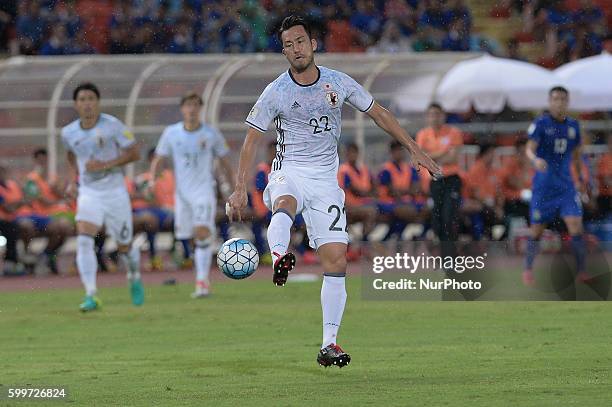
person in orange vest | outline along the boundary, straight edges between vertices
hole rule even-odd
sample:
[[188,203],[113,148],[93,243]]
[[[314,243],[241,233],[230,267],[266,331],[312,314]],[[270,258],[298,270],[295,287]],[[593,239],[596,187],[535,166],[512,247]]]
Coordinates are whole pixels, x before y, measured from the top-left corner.
[[[174,187],[174,181],[172,173],[168,174],[165,168],[160,175],[160,179],[161,183],[155,182],[153,189],[149,188],[151,179],[151,175],[149,171],[144,172],[135,177],[134,181],[128,184],[128,191],[132,200],[132,205],[134,217],[134,229],[136,233],[143,232],[146,234],[149,246],[149,252],[150,266],[152,270],[161,270],[163,266],[162,258],[158,256],[155,244],[156,233],[162,230],[171,230],[173,221]],[[148,153],[148,162],[150,163],[154,157],[155,149],[150,149]],[[165,194],[170,194],[170,197],[166,197]],[[167,179],[169,174],[172,179]],[[169,210],[166,206],[171,205]],[[168,184],[170,182],[170,189]]]
[[459,129],[445,124],[446,120],[446,115],[440,104],[432,103],[428,108],[426,114],[427,127],[419,131],[416,138],[417,144],[442,167],[442,177],[430,183],[430,192],[433,200],[432,219],[432,226],[441,241],[456,241],[458,236],[459,228],[461,193],[462,189],[459,164],[459,154],[463,141],[462,133]]
[[6,247],[3,272],[4,275],[24,274],[24,269],[23,265],[19,263],[17,255],[17,242],[19,238],[19,227],[16,221],[17,214],[19,207],[24,202],[22,190],[16,182],[8,178],[8,171],[6,167],[0,165],[0,235],[4,236],[6,240]]
[[607,144],[608,148],[608,152],[600,158],[597,168],[597,178],[599,190],[597,201],[598,205],[598,214],[600,218],[606,218],[610,216],[611,212],[611,200],[610,198],[612,194],[612,136],[608,136]]
[[253,215],[252,230],[254,234],[255,246],[261,254],[260,261],[264,264],[271,264],[272,258],[266,240],[263,236],[263,225],[268,224],[271,218],[271,213],[264,203],[263,194],[268,182],[268,175],[271,170],[271,164],[275,157],[276,151],[276,140],[268,143],[265,160],[257,164],[253,185],[250,192],[250,202],[253,209]]
[[[531,197],[532,179],[535,172],[526,154],[526,148],[527,140],[524,138],[519,138],[515,144],[516,154],[508,158],[508,160],[503,166],[499,173],[499,179],[504,200],[504,214],[507,219],[511,217],[522,217],[529,223],[529,204]],[[506,222],[507,226],[510,224]]]
[[67,238],[75,233],[74,213],[69,206],[69,202],[64,199],[64,185],[56,178],[49,180],[47,169],[48,155],[46,148],[40,148],[35,150],[33,154],[34,168],[26,177],[26,181],[23,190],[27,204],[22,215],[17,218],[26,250],[31,239],[38,234],[48,239],[47,245],[43,253],[43,258],[52,273],[58,274],[57,263],[57,252]]
[[348,224],[352,224],[361,222],[363,226],[362,239],[367,242],[369,233],[375,228],[378,213],[376,208],[375,191],[370,171],[366,165],[358,163],[359,153],[359,148],[356,143],[349,143],[346,147],[346,162],[340,165],[338,175],[338,180],[339,186],[345,191],[345,204]]
[[423,205],[414,199],[421,190],[418,173],[406,161],[405,150],[400,143],[393,141],[390,145],[390,150],[391,160],[384,163],[381,170],[378,175],[378,210],[384,216],[390,217],[395,220],[392,224],[391,229],[385,238],[387,238],[393,233],[401,234],[407,222],[420,222],[423,220],[422,213]]
[[503,216],[503,201],[498,173],[493,167],[493,162],[495,155],[495,150],[493,145],[487,144],[482,145],[476,161],[465,175],[464,180],[464,191],[465,201],[463,206],[463,210],[468,216],[471,222],[472,235],[475,240],[480,240],[484,234],[491,239],[491,227],[502,220]]

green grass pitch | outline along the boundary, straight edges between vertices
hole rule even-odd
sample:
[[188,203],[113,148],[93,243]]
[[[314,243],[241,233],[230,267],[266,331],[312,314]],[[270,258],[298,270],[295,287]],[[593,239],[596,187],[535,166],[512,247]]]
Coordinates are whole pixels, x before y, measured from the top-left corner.
[[0,383],[4,387],[0,405],[63,405],[63,402],[33,401],[9,401],[6,397],[6,386],[67,386],[71,405],[80,406],[368,406],[608,406],[612,405],[612,311],[611,303],[504,302],[382,302],[361,300],[359,277],[349,279],[349,296],[339,342],[353,357],[352,363],[344,369],[318,367],[315,360],[321,338],[320,283],[291,283],[279,290],[266,280],[227,281],[216,285],[213,297],[202,300],[189,299],[190,285],[148,287],[147,303],[140,309],[130,306],[127,287],[101,289],[100,296],[104,304],[102,311],[86,314],[77,311],[81,290],[0,293]]

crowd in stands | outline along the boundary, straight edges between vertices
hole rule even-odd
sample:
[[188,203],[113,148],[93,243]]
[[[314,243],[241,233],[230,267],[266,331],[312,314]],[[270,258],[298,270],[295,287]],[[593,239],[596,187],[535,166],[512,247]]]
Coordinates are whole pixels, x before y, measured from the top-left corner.
[[[18,181],[7,167],[0,166],[0,234],[6,238],[4,274],[19,274],[25,271],[23,263],[44,263],[53,273],[58,273],[57,253],[68,237],[74,235],[75,197],[66,193],[66,180],[49,178],[46,173],[47,163],[46,149],[37,149],[33,154],[33,170]],[[401,239],[407,225],[422,225],[421,233],[413,238],[430,238],[432,231],[430,179],[426,171],[417,172],[409,166],[404,148],[395,141],[389,147],[389,159],[373,171],[359,161],[359,146],[348,143],[342,150],[343,161],[337,178],[346,195],[346,207],[349,225],[360,225],[353,237],[353,242],[368,241],[376,225],[387,225],[386,235],[377,237],[382,240]],[[467,168],[455,168],[463,183],[460,210],[460,234],[469,239],[506,239],[513,219],[523,219],[526,226],[528,220],[530,192],[533,169],[525,153],[526,139],[518,139],[515,154],[500,156],[493,145],[483,144],[474,163]],[[171,168],[165,168],[155,183],[154,191],[147,187],[150,174],[144,173],[125,181],[132,199],[135,233],[145,234],[149,243],[147,248],[150,270],[165,268],[155,242],[157,232],[173,232],[174,178]],[[573,179],[582,197],[586,220],[610,219],[612,184],[612,137],[608,137],[608,153],[590,163],[585,155],[582,172],[572,169]],[[248,218],[263,263],[270,260],[264,232],[271,215],[263,203],[263,194],[276,148],[275,141],[268,146],[265,160],[257,165],[250,190]],[[227,197],[221,192],[224,182],[220,174],[217,219],[220,240],[226,240],[231,236],[223,205]],[[315,256],[309,249],[303,221],[298,215],[295,225],[299,238],[295,248],[302,256],[302,262],[315,261]],[[178,265],[189,268],[191,263],[191,246],[189,241],[175,241],[171,248]],[[114,267],[103,251],[105,236],[102,232],[96,239],[98,257],[101,271]],[[417,143],[424,144],[428,132],[458,132],[458,146],[462,143],[459,131],[445,124],[441,129],[426,128],[417,135]],[[46,248],[37,257],[29,253],[29,242],[36,237],[47,237]],[[361,253],[353,248],[348,251],[349,260],[358,258]],[[502,235],[493,236],[494,225],[504,226]],[[18,255],[17,240],[23,241],[23,249]]]
[[[570,61],[598,54],[605,49],[612,53],[612,29],[612,2],[603,0],[598,2],[594,0],[505,0],[496,4],[491,11],[491,17],[508,18],[515,14],[520,15],[522,19],[522,29],[509,40],[508,47],[508,56],[518,59],[523,59],[518,52],[519,45],[523,43],[538,42],[544,44],[544,53],[540,57],[533,61],[547,68],[552,69]],[[598,3],[606,4],[608,9],[604,10]]]
[[282,2],[267,0],[219,0],[215,1],[191,0],[21,0],[5,0],[0,7],[0,47],[19,54],[57,55],[99,53],[121,54],[126,53],[134,54],[155,52],[188,53],[279,51],[280,46],[275,33],[282,19],[291,12],[308,16],[322,51],[350,52],[377,51],[382,52],[447,50],[464,52],[476,46],[470,42],[471,15],[463,0],[402,0],[380,1],[352,0],[309,0],[301,2]]
[[269,0],[5,0],[0,3],[0,49],[12,54],[45,55],[94,54],[277,52],[281,49],[276,33],[282,18],[290,13],[303,14],[310,20],[320,51],[345,52],[479,51],[523,60],[518,48],[521,43],[536,41],[545,44],[545,53],[536,62],[551,69],[571,60],[600,53],[609,37],[610,15],[607,20],[604,11],[591,0],[568,1],[548,0],[505,0],[496,3],[491,12],[492,17],[507,18],[517,13],[523,20],[523,27],[503,48],[495,39],[473,32],[473,15],[464,0],[307,0],[300,2],[285,2]]

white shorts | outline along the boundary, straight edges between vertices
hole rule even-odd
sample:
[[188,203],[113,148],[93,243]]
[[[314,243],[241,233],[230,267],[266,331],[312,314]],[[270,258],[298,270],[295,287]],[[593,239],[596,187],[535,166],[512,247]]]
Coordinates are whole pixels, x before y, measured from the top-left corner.
[[100,227],[105,226],[107,234],[111,236],[118,244],[125,245],[131,243],[133,236],[132,209],[130,199],[126,188],[109,191],[96,191],[89,189],[81,188],[78,193],[77,206],[76,221],[82,221],[91,223]]
[[193,231],[195,227],[202,226],[208,228],[213,237],[216,231],[215,222],[215,215],[217,207],[216,195],[213,187],[209,191],[197,194],[191,194],[188,197],[177,194],[175,196],[175,214],[174,225],[175,235],[177,239],[189,239],[193,237]]
[[311,248],[317,249],[327,243],[336,242],[348,244],[348,238],[346,216],[344,203],[345,199],[344,191],[339,187],[336,178],[321,180],[307,178],[299,175],[294,171],[280,169],[269,174],[269,180],[263,195],[265,205],[271,210],[274,203],[278,197],[285,195],[292,195],[297,201],[297,213],[301,213],[306,224]]

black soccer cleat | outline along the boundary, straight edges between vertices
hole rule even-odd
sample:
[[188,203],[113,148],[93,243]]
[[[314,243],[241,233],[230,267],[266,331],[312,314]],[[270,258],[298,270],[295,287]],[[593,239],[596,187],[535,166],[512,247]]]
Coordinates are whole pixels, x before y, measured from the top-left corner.
[[317,357],[317,362],[322,366],[326,367],[333,366],[337,366],[341,368],[349,364],[351,360],[350,355],[344,352],[341,347],[335,344],[331,344],[324,348],[321,349]]
[[273,283],[278,286],[283,286],[286,284],[289,272],[295,267],[296,261],[295,255],[289,252],[282,256],[277,259],[274,264]]

